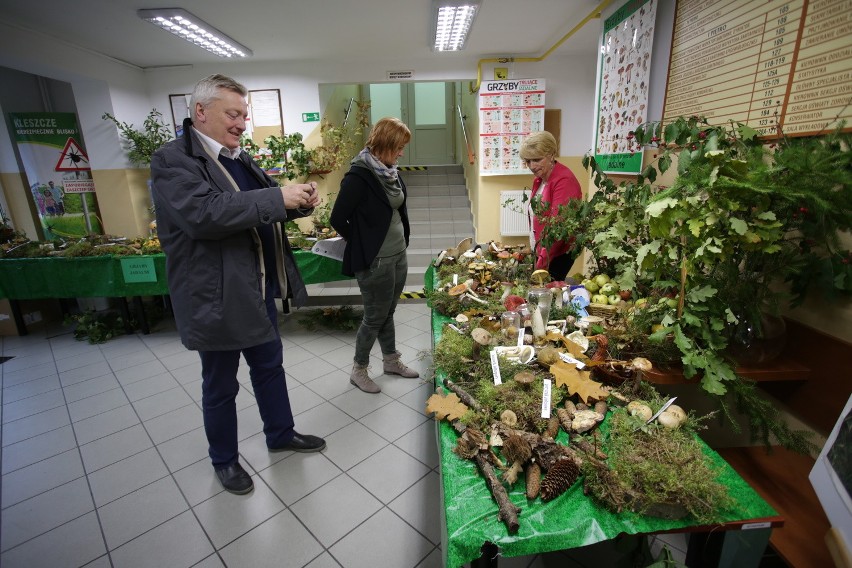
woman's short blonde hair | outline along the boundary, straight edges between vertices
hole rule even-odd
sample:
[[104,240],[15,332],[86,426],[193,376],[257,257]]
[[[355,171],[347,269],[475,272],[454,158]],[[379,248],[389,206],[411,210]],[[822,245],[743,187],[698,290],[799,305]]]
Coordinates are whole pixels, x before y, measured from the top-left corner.
[[411,136],[410,130],[405,123],[394,117],[385,117],[376,122],[371,130],[365,145],[375,157],[381,156],[394,151],[410,142]]
[[542,131],[531,134],[524,139],[520,149],[520,157],[525,160],[530,159],[536,159],[546,157],[555,157],[558,152],[557,142],[554,136],[550,133],[546,131]]

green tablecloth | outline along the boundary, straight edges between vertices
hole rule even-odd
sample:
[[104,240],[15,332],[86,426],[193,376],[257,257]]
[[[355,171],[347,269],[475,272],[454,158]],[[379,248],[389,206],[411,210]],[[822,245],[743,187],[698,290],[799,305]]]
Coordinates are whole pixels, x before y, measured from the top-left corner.
[[[120,257],[107,256],[66,258],[60,257],[13,259],[0,259],[0,298],[21,299],[89,297],[119,297],[161,295],[168,294],[164,254],[131,258],[153,259],[157,281],[147,282],[125,282]],[[341,272],[341,262],[306,251],[295,251],[294,255],[301,273],[306,284],[311,284],[348,279]]]
[[[492,542],[498,546],[502,555],[512,557],[580,547],[615,538],[621,533],[635,534],[698,528],[691,520],[669,520],[643,516],[630,512],[615,514],[599,506],[591,499],[583,495],[582,482],[577,483],[565,494],[547,503],[540,501],[528,502],[521,482],[510,493],[511,500],[522,510],[519,516],[520,528],[517,534],[510,536],[503,522],[497,518],[497,505],[473,461],[460,458],[451,452],[456,444],[457,434],[445,420],[439,424],[439,447],[442,486],[447,534],[445,544],[446,566],[454,568],[478,558],[483,543]],[[739,521],[778,520],[776,512],[714,451],[701,442],[705,454],[719,473],[718,480],[727,487],[736,504],[733,510],[723,512],[719,524]],[[449,319],[433,312],[433,337],[436,342]],[[437,380],[444,378],[437,372]]]

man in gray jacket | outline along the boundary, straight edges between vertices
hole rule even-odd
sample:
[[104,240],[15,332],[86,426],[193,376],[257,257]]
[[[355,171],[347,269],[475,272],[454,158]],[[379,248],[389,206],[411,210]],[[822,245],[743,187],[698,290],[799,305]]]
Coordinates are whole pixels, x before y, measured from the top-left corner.
[[151,170],[159,238],[167,258],[167,277],[176,324],[184,347],[198,351],[202,362],[202,409],[211,460],[218,479],[226,490],[241,495],[254,489],[251,478],[238,461],[236,396],[239,389],[237,373],[241,353],[248,365],[269,451],[321,451],[326,445],[322,438],[296,433],[287,391],[275,296],[300,306],[308,296],[280,224],[287,220],[310,215],[318,200],[315,183],[280,187],[239,148],[247,116],[246,87],[228,77],[213,74],[196,84],[190,103],[191,118],[184,120],[184,136],[161,147],[153,156]]

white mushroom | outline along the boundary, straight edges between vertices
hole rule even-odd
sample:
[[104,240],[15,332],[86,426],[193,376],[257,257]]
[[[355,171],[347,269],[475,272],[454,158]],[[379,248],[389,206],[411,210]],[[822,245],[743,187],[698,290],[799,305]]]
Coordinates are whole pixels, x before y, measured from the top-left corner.
[[651,419],[653,413],[651,408],[647,405],[639,401],[631,401],[627,406],[627,410],[630,415],[639,417],[646,422]]

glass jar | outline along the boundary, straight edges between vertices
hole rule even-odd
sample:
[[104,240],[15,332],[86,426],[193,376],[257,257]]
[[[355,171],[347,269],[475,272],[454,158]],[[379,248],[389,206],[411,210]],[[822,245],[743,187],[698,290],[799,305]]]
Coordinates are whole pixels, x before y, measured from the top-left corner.
[[530,319],[533,336],[533,341],[535,345],[540,345],[545,342],[546,328],[549,318],[552,301],[552,295],[551,290],[544,288],[532,288],[528,291],[527,298],[530,309]]
[[511,311],[505,311],[501,316],[501,332],[507,344],[513,345],[517,343],[519,334],[521,329],[521,316],[517,312]]

